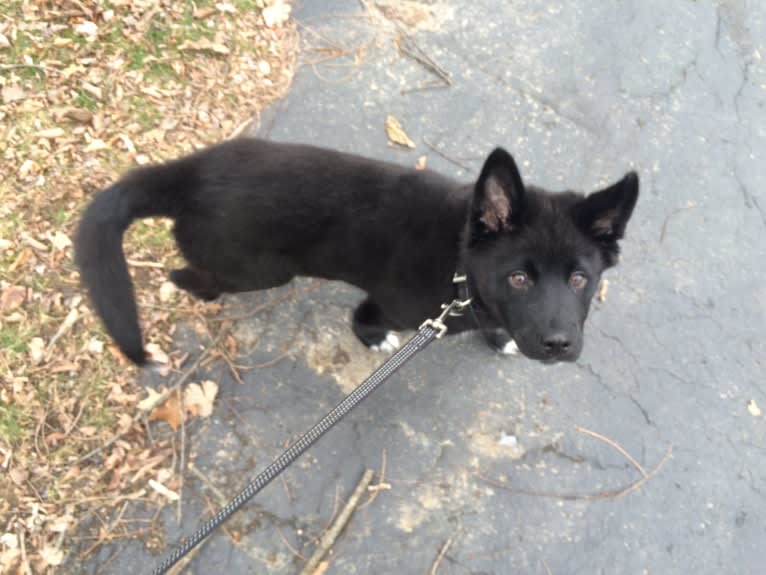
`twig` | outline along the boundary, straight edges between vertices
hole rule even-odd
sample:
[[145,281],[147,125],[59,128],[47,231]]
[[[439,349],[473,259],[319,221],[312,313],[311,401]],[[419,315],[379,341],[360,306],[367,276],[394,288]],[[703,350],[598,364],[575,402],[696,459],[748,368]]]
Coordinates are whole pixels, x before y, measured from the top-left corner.
[[306,562],[306,557],[297,550],[287,539],[281,529],[279,525],[275,525],[278,534],[282,541],[294,556]]
[[215,497],[217,504],[221,507],[225,506],[227,502],[227,498],[225,496],[210,480],[203,472],[196,467],[193,462],[189,462],[188,469],[208,488]]
[[438,77],[445,85],[449,86],[452,84],[448,73],[431,59],[409,35],[402,31],[400,37],[404,42],[399,41],[399,38],[395,39],[395,44],[401,53],[406,56],[411,58],[420,64],[430,72]]
[[116,434],[102,445],[96,448],[79,458],[73,465],[78,465],[84,461],[93,457],[130,433],[133,425],[134,424],[149,413],[156,407],[168,399],[172,393],[190,378],[209,353],[219,343],[227,329],[222,328],[210,344],[202,352],[192,364],[176,381],[173,385],[162,393],[158,395],[157,399],[151,406],[139,411],[133,417],[126,431]]
[[387,455],[385,447],[382,451],[381,460],[381,465],[377,483],[368,487],[368,491],[371,491],[372,493],[368,500],[358,507],[360,509],[365,508],[374,502],[380,491],[387,488],[390,488],[390,484],[384,483],[386,467]]
[[627,451],[614,441],[605,436],[598,433],[576,425],[575,429],[579,432],[589,435],[606,443],[611,446],[622,454],[641,474],[645,478],[647,477],[647,473],[644,469]]
[[18,536],[20,547],[21,556],[22,564],[24,569],[25,575],[32,575],[31,568],[29,564],[26,551],[25,538],[25,531],[23,527],[19,525],[18,530]]
[[439,566],[442,560],[450,546],[452,544],[453,538],[449,537],[442,546],[430,570],[429,575],[436,575]]
[[127,259],[127,263],[132,267],[161,269],[165,269],[165,265],[159,262],[146,261],[142,261],[130,259]]
[[590,494],[573,494],[543,491],[530,490],[521,488],[516,488],[502,481],[497,480],[484,476],[477,472],[469,471],[469,474],[493,486],[518,494],[558,499],[571,501],[578,500],[587,500],[585,501],[611,498],[616,499],[624,496],[641,487],[645,483],[656,475],[666,462],[672,455],[672,446],[667,449],[665,455],[654,469],[648,472],[646,476],[622,488]]
[[421,138],[425,144],[435,153],[447,161],[469,172],[471,168],[463,164],[459,161],[455,159],[450,157],[436,147],[435,145],[428,141],[426,137]]
[[552,572],[544,557],[541,560],[546,570],[547,575],[552,575]]
[[186,431],[185,424],[186,414],[184,410],[184,395],[179,387],[176,391],[179,404],[179,410],[181,414],[180,421],[181,432],[180,441],[179,472],[179,486],[177,491],[178,495],[177,506],[177,523],[180,528],[182,525],[182,506],[184,481],[186,461],[185,456]]
[[367,489],[372,479],[374,472],[368,468],[363,474],[361,479],[335,521],[322,537],[317,547],[301,571],[300,575],[312,575],[324,555],[328,552],[347,523],[356,507],[362,495]]
[[51,72],[58,74],[62,74],[60,70],[42,65],[28,64],[4,64],[0,66],[0,70],[8,70],[22,68],[26,68],[39,70],[46,73]]

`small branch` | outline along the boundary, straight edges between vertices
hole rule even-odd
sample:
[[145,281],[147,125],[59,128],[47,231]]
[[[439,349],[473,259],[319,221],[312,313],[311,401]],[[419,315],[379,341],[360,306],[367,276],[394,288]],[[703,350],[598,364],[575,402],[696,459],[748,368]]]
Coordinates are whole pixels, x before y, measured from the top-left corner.
[[644,478],[647,478],[648,474],[644,469],[627,451],[614,441],[605,436],[598,433],[576,425],[575,429],[579,432],[589,435],[606,443],[618,451],[639,471]]
[[467,166],[459,161],[455,159],[450,157],[440,150],[433,144],[424,137],[422,139],[425,144],[435,153],[447,161],[465,170],[470,172],[471,168]]
[[185,455],[186,445],[186,431],[185,424],[186,414],[184,408],[184,398],[180,386],[176,391],[179,404],[179,409],[181,414],[180,423],[181,430],[180,443],[179,472],[179,482],[177,506],[177,523],[180,528],[182,525],[182,506],[184,483],[186,460]]
[[347,523],[358,504],[362,495],[367,489],[372,479],[374,472],[368,468],[363,474],[360,480],[346,504],[343,508],[335,521],[321,538],[317,547],[301,571],[299,575],[312,575],[316,569],[324,555],[328,552]]
[[645,483],[656,475],[672,455],[672,447],[668,447],[666,453],[659,463],[644,477],[622,488],[589,494],[574,494],[531,490],[514,487],[505,482],[486,477],[477,472],[472,471],[468,471],[469,474],[491,485],[508,491],[514,493],[539,497],[552,498],[571,501],[580,500],[590,501],[594,500],[611,498],[616,499],[624,496],[642,487]]
[[221,507],[224,507],[228,501],[226,497],[210,480],[203,472],[196,467],[193,462],[189,462],[188,468],[210,491],[216,499],[217,504]]
[[165,265],[161,263],[157,262],[147,261],[141,261],[137,260],[127,259],[128,264],[133,267],[145,268],[164,269]]
[[452,543],[453,539],[452,537],[449,537],[442,546],[430,570],[429,575],[436,575],[438,568],[446,553]]

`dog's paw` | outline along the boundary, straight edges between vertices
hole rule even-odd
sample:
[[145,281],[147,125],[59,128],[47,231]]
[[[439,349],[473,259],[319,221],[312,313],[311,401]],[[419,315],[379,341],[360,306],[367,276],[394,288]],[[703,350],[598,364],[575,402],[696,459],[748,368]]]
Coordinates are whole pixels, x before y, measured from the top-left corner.
[[515,341],[511,339],[498,351],[504,355],[516,355],[519,353],[519,349]]
[[391,332],[387,332],[384,340],[377,344],[369,346],[372,351],[390,353],[396,350],[400,347],[400,341],[398,337],[395,333]]

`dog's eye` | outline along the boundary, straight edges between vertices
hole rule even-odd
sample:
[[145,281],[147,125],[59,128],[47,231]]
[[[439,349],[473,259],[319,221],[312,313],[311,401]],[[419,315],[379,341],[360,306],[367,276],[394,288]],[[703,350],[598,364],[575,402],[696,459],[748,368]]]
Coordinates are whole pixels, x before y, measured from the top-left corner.
[[578,290],[584,288],[588,281],[587,276],[582,272],[574,272],[569,279],[569,286],[573,289]]
[[509,282],[511,286],[515,288],[520,289],[528,287],[531,282],[527,273],[522,271],[517,271],[512,273],[509,277]]

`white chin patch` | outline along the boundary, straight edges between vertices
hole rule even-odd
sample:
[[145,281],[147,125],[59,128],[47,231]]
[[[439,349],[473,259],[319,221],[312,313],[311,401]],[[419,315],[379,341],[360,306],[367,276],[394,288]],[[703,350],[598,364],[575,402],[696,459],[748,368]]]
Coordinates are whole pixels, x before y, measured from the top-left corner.
[[509,340],[504,346],[500,352],[504,355],[517,355],[519,352],[519,348],[514,340]]
[[395,333],[391,332],[387,332],[385,339],[379,344],[370,346],[370,349],[377,352],[381,352],[390,353],[396,350],[400,347],[400,341],[398,337]]

